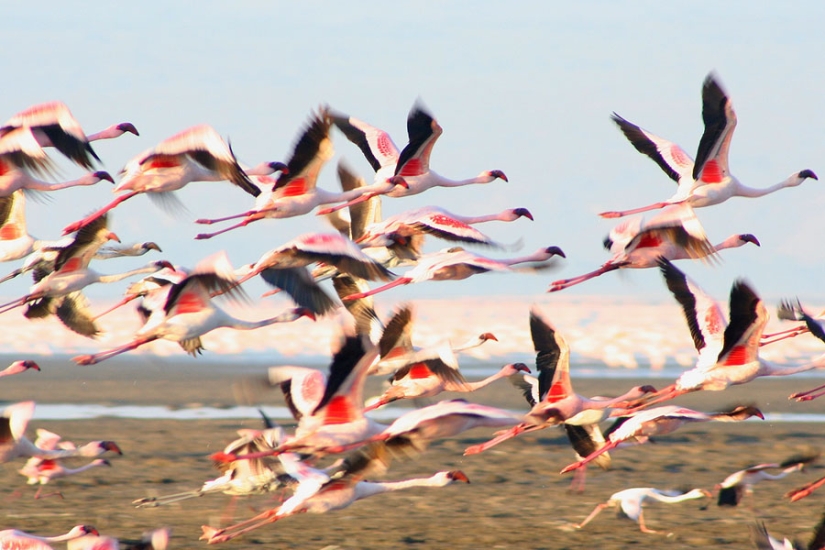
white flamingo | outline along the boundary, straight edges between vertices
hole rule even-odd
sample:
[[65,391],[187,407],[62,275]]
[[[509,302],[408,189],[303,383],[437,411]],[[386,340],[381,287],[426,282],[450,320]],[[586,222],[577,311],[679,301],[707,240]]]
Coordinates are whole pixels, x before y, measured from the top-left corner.
[[397,185],[406,185],[405,181],[389,182],[378,182],[371,186],[364,186],[337,193],[316,188],[318,174],[324,165],[334,154],[333,146],[329,134],[331,120],[326,110],[322,110],[314,116],[294,146],[291,158],[277,179],[273,180],[271,191],[263,193],[257,197],[254,209],[235,215],[213,219],[197,219],[196,223],[209,225],[234,219],[243,218],[241,222],[212,233],[197,234],[196,239],[208,239],[264,218],[285,218],[303,215],[322,205],[343,202],[364,196],[364,200],[391,191]]
[[748,187],[739,182],[729,171],[728,158],[730,144],[737,121],[731,100],[722,87],[717,76],[712,73],[705,78],[702,93],[704,132],[699,144],[695,162],[678,146],[630,123],[614,113],[613,119],[637,150],[653,159],[665,172],[668,176],[679,184],[676,194],[665,201],[630,210],[605,212],[599,215],[606,218],[614,218],[664,207],[668,205],[686,202],[694,207],[703,207],[721,203],[734,196],[747,197],[760,197],[787,187],[797,186],[807,179],[818,179],[813,171],[806,169],[790,175],[787,179],[772,186],[760,189]]
[[614,255],[596,270],[576,277],[556,281],[551,284],[549,292],[558,291],[618,269],[636,269],[656,267],[660,257],[670,260],[697,259],[713,260],[717,252],[724,249],[740,247],[750,242],[760,247],[759,241],[751,234],[735,234],[714,246],[708,239],[692,208],[686,204],[667,206],[661,213],[645,222],[640,218],[633,218],[614,227],[604,242],[605,247]]
[[15,361],[0,372],[0,377],[13,375],[22,373],[28,370],[40,371],[41,370],[38,364],[31,360],[21,360],[19,361]]
[[71,160],[87,169],[92,167],[92,158],[99,162],[99,158],[92,148],[89,142],[115,138],[127,133],[140,135],[132,123],[125,122],[112,125],[99,132],[87,135],[64,103],[56,101],[36,105],[18,113],[0,126],[0,137],[16,128],[29,127],[41,147],[54,147]]
[[68,532],[62,535],[47,537],[34,535],[19,530],[11,529],[0,531],[0,547],[12,549],[41,550],[49,550],[52,548],[48,543],[70,541],[90,534],[99,536],[99,532],[93,527],[86,525],[76,525]]

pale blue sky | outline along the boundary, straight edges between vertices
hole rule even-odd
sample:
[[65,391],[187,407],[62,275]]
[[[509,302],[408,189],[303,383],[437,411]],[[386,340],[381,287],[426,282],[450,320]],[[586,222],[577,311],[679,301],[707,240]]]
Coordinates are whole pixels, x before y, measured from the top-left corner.
[[[458,283],[432,283],[391,291],[387,299],[494,293],[543,294],[551,281],[592,270],[608,258],[600,243],[614,223],[595,216],[600,211],[635,207],[669,197],[676,188],[652,162],[634,151],[608,119],[612,110],[694,153],[702,131],[700,91],[705,74],[715,69],[733,98],[739,121],[731,150],[731,169],[743,183],[757,187],[771,185],[800,169],[811,168],[825,178],[823,96],[825,39],[816,25],[825,19],[825,6],[815,1],[765,7],[751,2],[519,2],[197,2],[86,3],[40,2],[36,11],[19,3],[5,6],[0,27],[6,46],[0,120],[38,102],[58,99],[66,102],[89,133],[119,121],[132,121],[142,133],[94,145],[107,170],[115,174],[130,157],[188,126],[207,122],[230,139],[241,161],[285,160],[297,135],[312,109],[323,103],[384,128],[403,146],[407,111],[421,97],[445,129],[430,159],[433,169],[448,177],[465,178],[491,168],[505,171],[511,182],[431,191],[413,198],[385,200],[385,215],[432,203],[466,215],[518,206],[530,207],[537,221],[483,226],[483,230],[504,243],[524,239],[523,254],[545,245],[560,245],[569,255],[561,270],[543,275],[482,276]],[[756,234],[764,246],[727,251],[722,267],[681,264],[704,288],[724,299],[734,277],[745,275],[766,298],[797,295],[808,301],[822,300],[821,214],[825,209],[825,182],[812,181],[761,199],[736,199],[698,212],[713,242],[742,231]],[[236,266],[301,233],[326,227],[316,217],[262,222],[204,243],[191,238],[202,229],[191,220],[237,213],[251,206],[250,197],[226,184],[196,183],[179,193],[192,217],[171,218],[141,196],[115,209],[112,226],[125,242],[156,240],[172,262],[190,265],[217,249],[225,248]],[[111,199],[108,183],[54,193],[52,202],[29,205],[30,231],[38,237],[51,238],[65,225]],[[623,276],[613,273],[563,292],[567,294],[631,294],[659,301],[670,299],[656,270],[634,271]],[[371,180],[369,168],[357,149],[336,132],[335,150]],[[321,173],[320,187],[337,188],[334,159]],[[142,260],[118,260],[98,265],[103,272],[125,269]],[[6,283],[0,293],[10,297],[26,291],[29,282]],[[119,287],[89,292],[94,298],[123,291]],[[78,168],[64,163],[66,179],[81,175]],[[249,287],[254,296],[263,285]]]

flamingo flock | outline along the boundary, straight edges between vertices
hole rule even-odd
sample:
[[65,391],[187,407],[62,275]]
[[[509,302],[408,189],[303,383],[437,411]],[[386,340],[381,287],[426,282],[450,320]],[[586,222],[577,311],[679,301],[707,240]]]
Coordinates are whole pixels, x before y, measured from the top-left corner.
[[[431,153],[444,129],[419,99],[407,114],[407,145],[400,150],[386,132],[325,105],[310,115],[285,162],[267,159],[250,168],[241,166],[229,141],[207,123],[188,128],[133,157],[120,172],[113,201],[70,224],[52,241],[36,239],[26,232],[25,193],[116,181],[108,172],[94,171],[67,182],[43,182],[53,171],[50,147],[88,171],[101,161],[90,143],[139,132],[131,123],[120,123],[88,136],[63,102],[44,103],[22,111],[0,126],[0,261],[24,261],[3,280],[32,272],[35,281],[28,294],[0,306],[0,314],[13,315],[19,307],[30,321],[55,315],[67,329],[93,339],[105,329],[107,311],[94,312],[82,291],[93,283],[118,283],[139,274],[146,276],[125,288],[120,307],[140,298],[136,317],[142,322],[133,339],[105,351],[73,357],[75,365],[93,365],[159,340],[176,342],[193,357],[208,350],[201,337],[217,329],[249,330],[324,316],[341,317],[340,342],[327,371],[287,365],[270,368],[269,384],[279,387],[295,419],[294,431],[267,422],[263,430],[245,430],[221,452],[211,455],[222,474],[191,491],[134,501],[141,508],[174,504],[216,492],[236,496],[280,494],[280,503],[236,524],[203,524],[201,540],[222,544],[300,513],[326,513],[348,507],[362,499],[416,487],[446,488],[470,479],[462,470],[448,469],[405,480],[381,481],[393,463],[426,452],[432,444],[472,429],[497,430],[463,452],[469,458],[521,435],[556,426],[564,427],[578,459],[560,472],[578,472],[574,485],[583,491],[583,469],[592,461],[607,471],[611,452],[631,444],[641,444],[693,422],[737,422],[765,416],[759,408],[744,403],[723,412],[701,412],[667,402],[694,391],[720,392],[763,376],[784,376],[825,367],[825,357],[790,367],[775,365],[758,356],[760,346],[809,333],[825,341],[822,322],[804,310],[799,300],[782,302],[778,318],[805,323],[781,333],[764,335],[769,310],[752,285],[741,279],[732,282],[727,319],[719,305],[671,262],[675,260],[717,262],[721,250],[761,244],[752,233],[736,233],[713,245],[693,209],[713,206],[735,196],[759,197],[818,178],[810,169],[799,170],[776,185],[760,189],[744,186],[729,172],[728,153],[737,118],[729,95],[713,72],[702,86],[702,117],[705,127],[694,160],[680,147],[614,114],[612,120],[636,150],[652,159],[679,187],[671,198],[642,207],[599,214],[607,219],[659,210],[647,220],[631,217],[613,228],[603,244],[613,256],[593,272],[549,283],[552,294],[615,270],[658,268],[683,315],[697,352],[696,364],[663,390],[637,385],[611,396],[582,396],[572,389],[576,373],[561,324],[536,306],[527,314],[535,359],[535,377],[526,363],[508,363],[484,380],[468,381],[459,368],[459,352],[498,339],[487,331],[463,345],[412,346],[413,303],[399,306],[385,325],[376,311],[372,296],[406,284],[464,279],[492,271],[515,278],[563,268],[566,252],[550,243],[530,254],[506,258],[485,256],[466,248],[515,249],[476,229],[476,223],[533,221],[533,212],[520,206],[483,214],[457,214],[438,205],[405,210],[382,219],[382,206],[436,187],[450,188],[478,184],[518,185],[496,168],[465,179],[449,179],[430,170]],[[196,221],[201,226],[240,220],[213,232],[192,235],[204,241],[260,221],[277,230],[278,219],[315,214],[334,226],[287,239],[236,268],[220,248],[189,268],[163,259],[107,276],[89,266],[94,261],[162,251],[157,243],[105,248],[120,238],[107,228],[119,204],[141,193],[174,208],[174,192],[192,182],[228,181],[256,200],[247,211]],[[19,471],[38,489],[34,499],[63,494],[41,492],[53,480],[113,463],[97,457],[107,451],[122,453],[113,441],[96,441],[78,447],[41,428],[34,443],[24,436],[36,404],[28,400],[8,406],[0,417],[0,462],[29,458]],[[647,526],[641,507],[647,502],[673,503],[712,496],[705,488],[682,491],[633,487],[614,494],[573,527],[581,529],[606,507],[618,507],[648,534],[661,533]],[[218,300],[246,301],[245,282],[258,276],[295,304],[278,316],[252,321],[233,317],[218,305]],[[0,531],[0,547],[39,547],[70,539],[72,548],[115,548],[119,542],[89,526],[76,526],[63,536],[42,537],[13,530]],[[781,478],[814,460],[806,458],[793,463],[761,464],[733,474],[718,485],[720,505],[736,505],[757,480]],[[342,163],[337,166],[342,192],[320,189],[317,181],[341,136],[343,148],[361,152],[375,172],[370,185]],[[470,402],[474,391],[494,383],[499,391],[522,392],[528,404],[520,412]],[[385,425],[370,413],[404,400],[430,400]],[[15,360],[0,377],[41,370],[33,360]],[[381,395],[365,398],[365,382],[369,376],[389,377]],[[161,529],[147,537],[147,547],[166,548],[170,531]],[[457,245],[434,252],[422,251],[428,236]],[[823,484],[821,479],[792,493],[797,501]],[[804,402],[824,394],[821,387],[791,396]],[[95,458],[77,467],[62,463],[74,457]],[[599,425],[612,417],[619,420],[603,433]],[[441,399],[443,392],[466,396]]]

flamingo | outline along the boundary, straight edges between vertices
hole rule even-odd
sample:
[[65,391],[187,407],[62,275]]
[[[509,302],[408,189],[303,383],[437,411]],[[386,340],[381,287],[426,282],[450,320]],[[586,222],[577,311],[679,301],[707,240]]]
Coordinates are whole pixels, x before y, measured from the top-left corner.
[[[822,321],[815,318],[806,312],[802,307],[801,303],[797,300],[797,304],[793,304],[789,301],[783,301],[778,311],[778,317],[785,320],[804,321],[804,329],[795,329],[794,335],[809,332],[821,341],[825,342],[825,328]],[[825,384],[807,391],[794,393],[788,398],[800,401],[807,401],[815,399],[825,394]]]
[[[388,134],[357,119],[339,114],[332,115],[332,121],[345,135],[348,139],[359,147],[375,171],[375,182],[379,183],[399,177],[407,186],[397,186],[386,195],[392,197],[401,197],[419,194],[433,187],[454,187],[472,184],[482,184],[489,183],[497,179],[508,180],[505,174],[500,170],[485,171],[475,177],[463,180],[450,180],[430,170],[429,164],[430,156],[433,146],[443,131],[441,127],[423,105],[418,102],[411,108],[407,120],[409,142],[400,153]],[[333,208],[340,209],[365,199],[362,197]]]
[[137,334],[135,340],[122,346],[97,354],[76,356],[73,360],[80,365],[94,364],[131,350],[158,339],[164,339],[177,342],[190,354],[197,355],[203,348],[200,336],[218,328],[225,327],[241,330],[251,330],[278,323],[295,321],[303,316],[315,317],[308,311],[301,308],[290,310],[274,317],[257,321],[248,321],[234,318],[212,303],[210,293],[218,291],[229,293],[230,297],[242,297],[241,289],[230,290],[237,286],[232,274],[232,269],[224,252],[203,259],[192,273],[170,289],[163,308],[154,312]]
[[766,527],[763,522],[757,522],[751,525],[751,530],[752,540],[758,550],[822,550],[825,546],[825,516],[823,516],[815,527],[811,539],[807,545],[799,542],[793,542],[786,538],[781,541],[769,535]]
[[446,240],[500,247],[496,242],[471,226],[474,224],[497,220],[509,222],[524,217],[533,220],[532,214],[525,208],[512,208],[498,213],[479,216],[459,216],[437,206],[427,206],[392,216],[383,221],[367,226],[365,234],[357,242],[363,247],[381,247],[390,246],[399,241],[403,244],[406,240],[415,235],[429,234]]
[[35,407],[35,401],[26,401],[7,406],[0,415],[0,464],[7,462],[19,457],[36,457],[56,459],[79,456],[84,457],[96,457],[107,451],[121,452],[113,441],[94,441],[73,449],[44,449],[37,446],[25,437],[25,430],[34,413]]
[[664,259],[661,263],[661,269],[670,289],[682,307],[699,356],[696,366],[682,374],[675,383],[648,397],[649,401],[642,404],[631,404],[630,408],[636,408],[666,401],[687,393],[700,390],[721,391],[732,385],[744,384],[762,376],[786,376],[825,366],[825,356],[804,364],[789,367],[773,364],[759,357],[758,350],[768,315],[764,303],[745,281],[738,280],[732,285],[729,302],[730,322],[724,329],[723,339],[720,346],[719,335],[725,321],[718,309],[710,307],[704,299],[700,310],[712,312],[702,317],[697,316],[695,293],[690,292],[696,286],[689,286],[684,274]]
[[536,354],[536,365],[539,376],[534,388],[525,388],[528,401],[535,403],[531,409],[516,426],[499,434],[487,442],[469,447],[464,452],[465,456],[480,453],[502,442],[517,436],[522,433],[540,430],[550,426],[568,423],[572,425],[592,425],[602,420],[606,409],[626,400],[631,396],[637,397],[656,390],[649,386],[634,387],[623,395],[612,399],[595,398],[589,399],[575,393],[571,384],[569,368],[569,348],[564,338],[540,314],[536,308],[530,311],[530,331]]
[[[432,280],[438,281],[445,280],[463,280],[475,274],[492,271],[505,272],[551,267],[548,261],[555,256],[567,257],[557,245],[540,249],[531,255],[509,259],[492,259],[481,256],[457,247],[421,256],[416,266],[409,270],[402,276],[387,284],[371,290],[350,295],[343,300],[353,300],[371,296],[397,286]],[[520,268],[513,268],[514,264],[529,263],[544,264]]]
[[[752,494],[754,485],[760,481],[781,479],[794,472],[800,471],[807,464],[815,460],[817,455],[805,457],[794,457],[781,463],[770,463],[760,464],[732,473],[716,486],[719,491],[717,505],[722,506],[737,506],[746,494]],[[771,474],[767,470],[782,468],[778,474]]]
[[652,436],[669,434],[686,423],[712,421],[733,422],[742,421],[755,415],[764,420],[764,416],[759,409],[751,406],[740,406],[729,412],[715,413],[705,413],[686,408],[671,405],[644,410],[629,414],[627,420],[609,435],[609,441],[600,449],[592,453],[583,459],[567,466],[560,472],[563,474],[582,467],[594,460],[600,455],[617,447],[622,441],[635,440],[640,443],[647,442]]
[[817,489],[825,484],[825,475],[822,478],[806,484],[785,494],[785,497],[790,499],[793,502],[809,496]]
[[129,285],[126,290],[124,298],[103,312],[96,315],[95,320],[139,298],[143,298],[141,304],[137,307],[137,311],[144,325],[155,311],[162,311],[168,297],[169,292],[174,284],[179,283],[190,274],[189,270],[176,266],[167,266]]
[[31,369],[37,371],[41,370],[38,364],[31,360],[22,360],[20,361],[15,361],[0,372],[0,377],[13,375],[21,373]]
[[45,537],[33,535],[19,530],[9,529],[0,531],[0,547],[12,549],[49,550],[52,548],[48,543],[55,542],[62,542],[71,540],[91,534],[96,535],[100,534],[94,527],[86,525],[76,525],[67,533],[59,536]]
[[702,93],[704,132],[699,144],[695,162],[677,145],[652,134],[631,123],[614,113],[613,120],[638,151],[650,157],[679,185],[676,194],[669,199],[643,207],[624,211],[602,212],[600,216],[606,218],[615,218],[664,207],[671,204],[687,203],[695,207],[709,206],[721,203],[734,196],[747,197],[760,197],[787,187],[797,186],[807,179],[818,179],[813,171],[806,169],[790,175],[787,179],[772,186],[760,189],[748,187],[740,183],[729,171],[728,160],[729,147],[737,121],[732,102],[714,73],[710,73],[704,81]]
[[[468,382],[461,373],[453,349],[446,344],[437,347],[412,352],[406,351],[407,346],[402,347],[403,366],[397,369],[390,379],[390,387],[380,396],[372,400],[364,411],[370,411],[398,400],[431,397],[444,391],[463,392],[473,392],[498,380],[520,372],[531,372],[523,363],[506,364],[494,374],[480,381]],[[397,342],[384,343],[384,348],[392,351],[383,353],[387,358],[396,359],[393,353]],[[410,309],[402,308],[394,318],[409,321],[411,313]],[[392,320],[387,328],[391,333],[396,334],[395,326]],[[397,340],[404,337],[399,334],[389,340]]]
[[[241,496],[265,494],[276,490],[286,485],[285,476],[264,459],[251,459],[249,460],[235,461],[228,464],[216,463],[223,473],[220,477],[207,481],[197,490],[156,497],[147,497],[136,500],[131,503],[138,508],[162,506],[210,494],[221,493],[234,496]],[[284,439],[283,431],[279,426],[264,430],[238,430],[239,438],[227,445],[224,453],[243,454],[256,453],[277,448]]]
[[51,459],[44,459],[36,457],[32,457],[27,462],[22,469],[18,470],[20,474],[28,478],[27,483],[31,485],[39,484],[39,487],[33,498],[37,499],[57,495],[63,498],[62,492],[58,491],[44,495],[41,494],[42,488],[53,479],[65,477],[81,473],[90,469],[103,466],[111,466],[111,463],[105,459],[97,459],[85,465],[75,468],[68,468],[62,465],[59,460]]
[[405,181],[378,182],[371,186],[360,187],[338,193],[331,192],[316,188],[318,174],[323,166],[334,154],[332,142],[329,137],[330,121],[328,112],[322,109],[319,113],[315,114],[295,145],[290,160],[275,182],[270,193],[262,194],[257,198],[255,208],[237,215],[214,219],[197,219],[196,223],[209,225],[234,219],[243,218],[241,222],[212,233],[197,234],[196,239],[208,239],[264,218],[285,218],[303,215],[322,205],[342,202],[361,197],[367,198],[391,191],[398,185],[405,186]]
[[258,196],[261,190],[249,181],[249,176],[266,170],[266,165],[260,165],[255,170],[243,171],[230,148],[213,127],[204,124],[189,128],[161,142],[155,147],[144,152],[130,160],[123,169],[121,181],[114,187],[114,192],[127,191],[85,218],[64,228],[63,235],[75,232],[115,207],[122,202],[140,193],[149,193],[154,198],[173,200],[169,192],[175,191],[194,181],[217,181],[228,180],[252,196]]
[[556,281],[551,284],[549,292],[555,292],[583,282],[614,270],[628,268],[648,268],[655,267],[660,257],[672,260],[699,258],[712,260],[717,252],[724,249],[740,247],[750,243],[760,246],[759,240],[751,234],[735,234],[714,246],[708,240],[692,208],[686,204],[669,206],[646,223],[640,218],[634,218],[616,226],[605,240],[604,245],[614,256],[596,270],[577,277]]
[[619,507],[624,514],[632,520],[639,524],[641,531],[648,534],[657,534],[662,533],[651,529],[646,526],[643,514],[643,506],[648,502],[655,501],[668,504],[672,504],[689,500],[710,497],[711,495],[708,491],[696,488],[684,493],[645,487],[647,488],[630,488],[615,493],[605,502],[597,505],[595,509],[579,524],[574,526],[578,529],[583,528],[603,510],[609,507]]
[[138,131],[132,123],[126,122],[111,125],[103,130],[87,136],[66,105],[58,100],[33,106],[17,114],[0,126],[0,137],[17,128],[24,127],[30,128],[40,146],[45,147],[53,146],[69,159],[87,169],[92,167],[92,157],[100,163],[100,159],[91,147],[90,142],[99,140],[116,138],[127,132],[139,136]]
[[328,313],[336,305],[315,282],[305,267],[313,263],[321,263],[333,266],[340,272],[351,274],[362,279],[373,280],[390,280],[393,275],[388,269],[363,253],[355,243],[338,233],[313,233],[303,235],[267,252],[257,261],[248,267],[248,272],[239,279],[238,285],[259,274],[270,284],[286,291],[298,305],[311,309],[316,314]]
[[381,461],[382,457],[371,457],[345,465],[344,469],[333,476],[307,466],[290,453],[280,457],[288,473],[300,481],[292,497],[284,502],[280,507],[266,511],[250,519],[223,529],[217,529],[207,526],[202,526],[203,534],[200,540],[206,540],[211,544],[225,542],[263,526],[277,521],[285,517],[305,512],[319,514],[348,507],[358,500],[379,494],[417,487],[444,487],[458,481],[469,483],[468,476],[459,470],[439,472],[427,478],[416,478],[392,482],[376,482],[364,480],[365,473],[374,470],[374,462]]

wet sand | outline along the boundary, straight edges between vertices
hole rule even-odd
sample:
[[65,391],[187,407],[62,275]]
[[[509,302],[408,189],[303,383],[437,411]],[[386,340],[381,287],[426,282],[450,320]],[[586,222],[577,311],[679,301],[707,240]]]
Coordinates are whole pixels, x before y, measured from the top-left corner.
[[[614,451],[611,471],[590,470],[584,494],[567,492],[571,477],[557,472],[575,459],[562,430],[550,429],[511,440],[478,456],[462,457],[463,448],[486,440],[493,430],[479,429],[435,444],[415,461],[395,462],[385,478],[426,477],[439,470],[462,469],[472,482],[439,489],[418,489],[377,496],[324,516],[304,515],[285,519],[222,546],[234,548],[428,548],[626,548],[637,544],[673,548],[750,548],[749,524],[760,518],[774,535],[807,539],[822,512],[823,492],[793,504],[781,497],[790,489],[825,475],[825,461],[781,480],[757,485],[749,505],[722,509],[706,499],[671,505],[653,504],[645,513],[650,528],[673,533],[670,537],[640,534],[636,524],[607,510],[581,531],[570,528],[614,492],[631,487],[685,489],[697,486],[710,489],[733,471],[758,463],[780,461],[794,454],[821,448],[824,424],[750,421],[742,424],[706,423],[688,426],[652,444]],[[27,432],[32,439],[40,426],[77,442],[113,438],[124,451],[123,457],[112,457],[112,468],[98,469],[48,485],[61,490],[66,498],[32,499],[35,491],[17,472],[24,460],[0,465],[0,528],[16,528],[44,534],[64,532],[76,523],[94,524],[104,534],[134,538],[144,530],[166,525],[173,528],[173,548],[206,547],[199,539],[201,524],[219,524],[231,498],[218,494],[160,508],[134,509],[131,500],[197,488],[206,480],[219,476],[207,457],[233,439],[238,428],[260,428],[259,420],[149,420],[107,418],[81,421],[32,421]],[[0,399],[6,402],[34,399],[40,403],[162,404],[172,407],[283,404],[279,392],[262,386],[266,366],[237,365],[230,369],[188,359],[158,359],[145,357],[78,368],[64,360],[42,359],[43,372],[0,379]],[[822,383],[822,379],[792,378],[758,381],[720,393],[696,393],[677,402],[701,410],[719,410],[741,403],[754,403],[766,412],[825,413],[825,399],[802,404],[787,401],[788,394]],[[517,410],[525,407],[517,391],[504,381],[471,395],[444,394]],[[574,385],[582,395],[611,395],[648,380],[575,380]],[[233,514],[236,522],[277,504],[270,496],[240,499]],[[366,395],[377,394],[381,381],[371,380]],[[668,382],[656,379],[654,385],[663,386]]]

